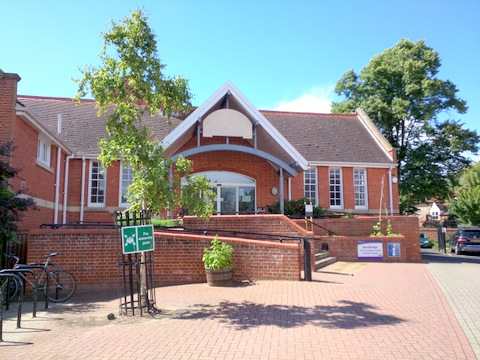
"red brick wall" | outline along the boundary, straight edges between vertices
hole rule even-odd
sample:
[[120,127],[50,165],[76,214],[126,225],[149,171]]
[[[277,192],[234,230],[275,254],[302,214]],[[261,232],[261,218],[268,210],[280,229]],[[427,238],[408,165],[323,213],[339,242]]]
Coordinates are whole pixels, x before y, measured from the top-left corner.
[[13,129],[13,125],[15,114],[15,110],[17,91],[17,84],[20,79],[16,74],[5,74],[0,71],[0,143],[4,143],[8,141],[12,140]]
[[[358,256],[358,240],[378,240],[382,241],[383,247],[383,261],[392,262],[404,262],[409,261],[409,245],[405,237],[401,236],[389,237],[362,237],[340,236],[322,236],[314,239],[315,247],[318,251],[322,248],[322,244],[328,244],[329,255],[337,258],[337,260],[344,261],[353,261],[351,262],[359,261]],[[389,243],[400,243],[400,257],[388,257],[387,244]]]
[[[345,236],[369,238],[373,231],[373,227],[378,221],[378,217],[355,217],[357,218],[321,219],[315,219],[314,221],[317,226],[314,226],[314,231],[316,236],[324,236],[332,233],[338,236]],[[405,242],[402,248],[405,252],[407,261],[419,261],[421,258],[419,243],[419,235],[418,218],[415,216],[393,216],[388,218],[391,223],[393,233],[400,234],[405,237]],[[386,234],[387,219],[383,217],[382,224],[382,232]]]
[[264,234],[268,234],[299,237],[311,236],[312,234],[284,215],[267,214],[265,215],[229,215],[213,216],[207,221],[191,216],[184,217],[183,224],[186,229],[197,229],[215,231],[215,230],[236,232],[234,231]]
[[[79,291],[119,287],[119,271],[118,262],[121,258],[120,241],[116,230],[41,229],[30,232],[28,252],[28,261],[42,260],[44,255],[53,251],[58,251],[60,255],[54,259],[60,266],[74,274],[78,282]],[[299,280],[302,267],[301,245],[297,243],[292,244],[264,241],[256,241],[234,238],[224,238],[218,238],[232,245],[234,249],[234,279],[239,280],[275,279],[288,280]],[[155,279],[157,284],[205,282],[206,280],[203,264],[201,260],[204,249],[209,246],[212,236],[206,236],[166,232],[155,232],[156,242],[154,256]]]

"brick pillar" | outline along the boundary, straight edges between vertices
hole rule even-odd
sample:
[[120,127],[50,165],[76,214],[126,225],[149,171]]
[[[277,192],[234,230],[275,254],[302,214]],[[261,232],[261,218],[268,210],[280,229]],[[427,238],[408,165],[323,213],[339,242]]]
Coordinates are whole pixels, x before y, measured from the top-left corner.
[[4,143],[13,140],[13,127],[15,116],[15,110],[17,94],[17,85],[21,78],[17,74],[5,73],[0,69],[0,143]]

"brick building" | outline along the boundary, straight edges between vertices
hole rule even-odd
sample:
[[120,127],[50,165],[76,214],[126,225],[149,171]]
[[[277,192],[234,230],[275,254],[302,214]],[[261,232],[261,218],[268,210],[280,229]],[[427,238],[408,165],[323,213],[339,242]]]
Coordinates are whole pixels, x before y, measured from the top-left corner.
[[[208,99],[185,118],[171,118],[171,126],[161,114],[146,119],[158,140],[166,147],[165,156],[174,159],[181,155],[193,161],[194,173],[207,176],[218,193],[216,204],[218,214],[247,214],[268,212],[268,206],[282,199],[299,199],[305,196],[317,205],[330,210],[370,214],[387,211],[391,214],[398,214],[398,190],[395,151],[361,109],[349,115],[259,111],[232,83],[227,82]],[[42,224],[95,221],[112,221],[111,211],[126,209],[125,194],[132,177],[131,169],[118,162],[106,170],[97,159],[99,153],[98,140],[106,136],[105,117],[98,117],[93,100],[82,100],[80,106],[70,99],[17,95],[18,75],[0,71],[0,142],[13,141],[16,148],[11,159],[12,166],[22,169],[21,178],[11,181],[12,189],[23,188],[34,197],[40,210],[31,212],[20,228],[24,230],[35,228]]]

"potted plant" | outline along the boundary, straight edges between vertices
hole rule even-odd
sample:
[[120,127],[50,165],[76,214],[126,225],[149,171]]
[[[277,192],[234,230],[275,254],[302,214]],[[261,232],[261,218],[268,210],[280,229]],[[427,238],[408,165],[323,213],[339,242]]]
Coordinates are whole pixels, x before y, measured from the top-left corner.
[[207,283],[211,286],[228,286],[232,284],[233,274],[233,249],[231,245],[219,241],[216,235],[211,243],[210,247],[204,249],[204,253],[202,259],[206,271]]

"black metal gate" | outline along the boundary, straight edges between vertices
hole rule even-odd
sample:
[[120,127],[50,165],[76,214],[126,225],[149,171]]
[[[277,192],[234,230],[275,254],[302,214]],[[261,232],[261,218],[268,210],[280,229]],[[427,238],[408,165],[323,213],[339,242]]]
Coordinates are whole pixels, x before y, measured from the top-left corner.
[[27,263],[27,257],[28,233],[17,233],[15,239],[11,240],[4,239],[0,245],[1,256],[0,261],[0,269],[10,268],[10,267],[4,254],[14,254],[20,258],[19,263],[23,264]]
[[121,283],[119,288],[122,292],[120,300],[120,313],[127,315],[143,314],[143,312],[153,313],[157,312],[155,295],[154,264],[153,251],[147,251],[139,253],[127,254],[123,254],[122,238],[121,231],[122,227],[130,226],[147,225],[151,224],[151,211],[142,211],[138,213],[134,212],[115,212],[115,225],[118,230],[120,242],[119,253],[119,280]]

